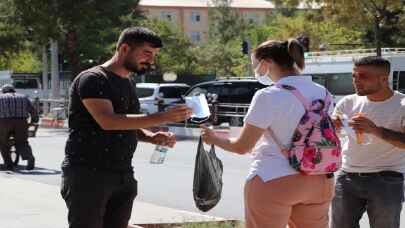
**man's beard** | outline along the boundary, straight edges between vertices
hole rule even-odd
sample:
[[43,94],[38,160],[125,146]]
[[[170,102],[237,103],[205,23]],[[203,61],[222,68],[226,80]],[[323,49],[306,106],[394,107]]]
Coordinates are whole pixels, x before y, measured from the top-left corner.
[[126,60],[123,65],[128,71],[135,73],[140,75],[145,73],[146,72],[148,68],[147,67],[140,69],[139,68],[137,65],[130,62]]
[[355,86],[355,90],[357,94],[357,95],[361,96],[365,96],[370,95],[376,93],[382,89],[380,88],[376,88],[376,87],[365,89],[364,88],[359,90],[359,88],[358,90]]

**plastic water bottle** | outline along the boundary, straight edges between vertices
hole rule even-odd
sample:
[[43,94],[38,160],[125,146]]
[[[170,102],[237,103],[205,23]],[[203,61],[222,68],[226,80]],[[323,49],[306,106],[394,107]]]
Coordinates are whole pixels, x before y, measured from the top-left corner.
[[160,164],[164,163],[165,159],[168,149],[168,147],[159,145],[156,145],[154,152],[152,154],[150,161],[151,164]]

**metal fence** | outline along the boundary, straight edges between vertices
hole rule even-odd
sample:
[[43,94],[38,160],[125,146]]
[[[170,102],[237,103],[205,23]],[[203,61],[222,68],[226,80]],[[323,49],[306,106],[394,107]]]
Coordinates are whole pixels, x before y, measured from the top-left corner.
[[60,120],[68,118],[67,117],[68,100],[66,99],[40,99],[36,98],[38,99],[34,99],[33,103],[36,108],[41,115],[45,117],[48,117]]

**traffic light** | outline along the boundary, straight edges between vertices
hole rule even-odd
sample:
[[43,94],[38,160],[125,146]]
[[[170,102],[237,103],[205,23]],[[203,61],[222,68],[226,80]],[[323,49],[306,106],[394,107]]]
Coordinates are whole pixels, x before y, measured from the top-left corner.
[[242,45],[241,49],[243,54],[248,55],[249,53],[249,51],[250,47],[249,42],[244,40],[242,43]]

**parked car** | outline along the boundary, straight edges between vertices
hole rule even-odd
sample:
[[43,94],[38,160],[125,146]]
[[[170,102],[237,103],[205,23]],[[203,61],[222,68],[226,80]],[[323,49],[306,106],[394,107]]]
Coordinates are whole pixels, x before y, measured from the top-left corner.
[[241,126],[243,122],[243,119],[248,109],[254,94],[259,90],[266,87],[254,79],[225,79],[223,80],[218,80],[200,83],[193,86],[186,92],[185,96],[195,96],[201,94],[205,94],[209,103],[211,104],[214,99],[217,104],[217,119],[212,120],[216,124],[227,122],[234,126]]
[[189,85],[180,83],[136,83],[136,89],[137,95],[139,99],[142,113],[150,114],[159,111],[159,107],[163,105],[168,105],[174,102],[180,101],[182,97],[185,93],[190,87]]

